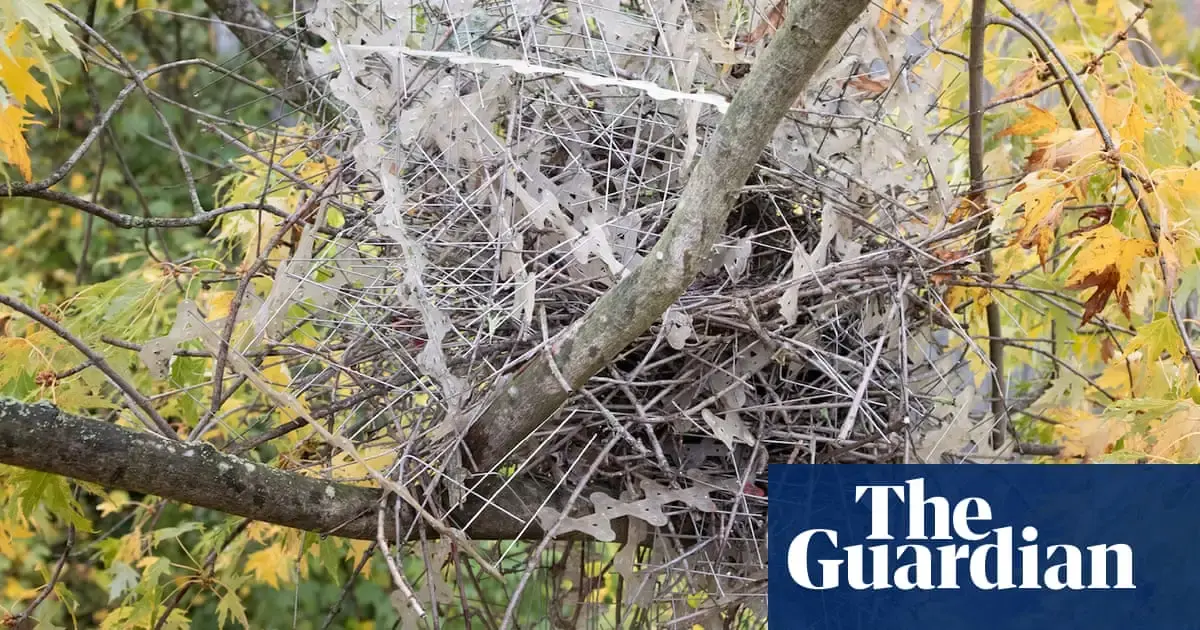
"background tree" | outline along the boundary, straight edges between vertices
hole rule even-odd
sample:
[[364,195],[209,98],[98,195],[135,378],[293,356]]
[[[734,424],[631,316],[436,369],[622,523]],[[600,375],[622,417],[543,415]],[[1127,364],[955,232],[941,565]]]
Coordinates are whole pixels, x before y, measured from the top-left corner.
[[7,625],[19,627],[367,627],[752,626],[764,624],[766,464],[778,462],[988,461],[1040,453],[1063,461],[1146,458],[1194,462],[1197,393],[1192,337],[1197,243],[1190,228],[1194,173],[1193,42],[1163,36],[1174,9],[1129,4],[884,2],[701,3],[366,3],[326,0],[298,8],[212,0],[206,4],[0,5],[6,48],[0,54],[0,150],[8,167],[0,220],[7,264],[0,275],[0,475],[0,566]]

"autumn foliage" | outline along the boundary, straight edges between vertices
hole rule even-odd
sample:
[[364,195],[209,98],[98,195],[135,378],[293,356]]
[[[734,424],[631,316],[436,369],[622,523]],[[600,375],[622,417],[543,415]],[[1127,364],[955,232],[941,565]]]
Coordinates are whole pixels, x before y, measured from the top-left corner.
[[[946,303],[962,311],[966,326],[976,335],[988,334],[982,311],[987,304],[998,304],[1009,349],[1004,369],[1033,368],[1034,378],[1008,393],[1012,400],[1033,398],[1032,404],[1016,406],[1013,414],[1030,434],[1065,441],[1064,458],[1190,461],[1200,456],[1189,436],[1200,416],[1193,334],[1200,234],[1195,228],[1200,179],[1196,137],[1197,114],[1192,97],[1179,88],[1170,65],[1146,65],[1141,40],[1174,52],[1172,34],[1159,29],[1170,19],[1172,7],[1136,8],[1123,1],[1098,0],[1080,22],[1062,2],[1019,2],[1020,15],[1004,16],[1020,26],[1029,15],[1049,33],[1051,42],[1033,41],[1001,22],[988,25],[986,75],[995,92],[985,117],[989,140],[985,153],[996,275],[992,282],[962,282],[945,290]],[[975,369],[982,376],[988,370],[980,358]]]

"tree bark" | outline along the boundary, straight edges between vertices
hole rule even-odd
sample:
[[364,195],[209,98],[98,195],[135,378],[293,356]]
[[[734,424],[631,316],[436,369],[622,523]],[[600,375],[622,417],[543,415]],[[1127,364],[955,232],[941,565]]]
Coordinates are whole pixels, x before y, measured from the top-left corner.
[[647,329],[685,292],[711,255],[741,189],[778,124],[843,33],[867,5],[867,0],[801,0],[791,3],[787,17],[733,99],[686,184],[674,213],[660,240],[635,271],[602,296],[582,318],[556,338],[545,353],[531,360],[509,382],[500,384],[468,432],[466,441],[477,472],[492,468],[558,410],[572,392],[579,388]]
[[206,0],[207,5],[229,28],[245,47],[249,58],[260,62],[279,85],[277,94],[297,108],[306,110],[313,102],[312,95],[322,95],[327,91],[324,79],[316,75],[308,63],[302,44],[294,37],[290,37],[282,32],[265,12],[250,0]]
[[[40,471],[211,509],[239,516],[303,530],[355,539],[376,540],[377,510],[384,500],[381,490],[328,481],[288,472],[219,452],[208,444],[173,442],[147,432],[136,432],[112,424],[66,413],[47,403],[28,404],[0,398],[0,463]],[[449,516],[453,524],[472,522],[464,533],[476,540],[539,539],[544,533],[534,515],[549,490],[518,478],[501,490],[502,480],[479,485],[480,497],[466,502]],[[394,541],[398,514],[400,536],[416,537],[422,524],[407,505],[389,499],[384,533]],[[437,533],[427,529],[427,535],[436,539]]]

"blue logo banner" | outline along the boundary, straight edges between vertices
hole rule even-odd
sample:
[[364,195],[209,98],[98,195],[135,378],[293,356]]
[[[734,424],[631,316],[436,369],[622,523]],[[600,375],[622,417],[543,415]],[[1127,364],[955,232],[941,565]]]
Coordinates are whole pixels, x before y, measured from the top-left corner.
[[1077,628],[1091,630],[1200,630],[1200,466],[1177,465],[771,465],[768,479],[769,619],[772,628],[810,630],[1044,630],[1048,628]]

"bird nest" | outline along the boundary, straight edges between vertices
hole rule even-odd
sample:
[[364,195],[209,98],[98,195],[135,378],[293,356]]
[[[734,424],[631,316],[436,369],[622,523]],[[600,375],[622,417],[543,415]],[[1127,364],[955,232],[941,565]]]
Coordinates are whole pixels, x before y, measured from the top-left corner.
[[[308,248],[280,267],[273,295],[308,306],[288,323],[321,332],[320,350],[295,380],[295,388],[326,411],[332,433],[400,454],[385,472],[400,481],[444,491],[430,494],[428,509],[451,521],[468,479],[457,418],[468,418],[493,385],[535,356],[635,268],[661,235],[725,100],[760,43],[732,51],[711,44],[729,7],[656,0],[647,5],[513,3],[486,7],[320,1],[309,21],[335,47],[313,64],[334,75],[330,89],[347,107],[343,124],[354,133],[329,141],[344,165],[338,192],[372,196],[366,206],[342,206],[346,221],[334,237],[310,230]],[[638,543],[610,553],[589,546],[624,582],[625,603],[676,600],[703,590],[710,598],[705,606],[684,606],[672,613],[675,621],[742,604],[761,605],[765,593],[767,465],[775,463],[881,463],[913,460],[922,423],[945,412],[939,398],[957,387],[930,332],[934,276],[946,263],[932,251],[965,235],[964,225],[932,225],[927,218],[954,202],[946,184],[950,149],[922,134],[931,104],[900,84],[876,90],[879,59],[904,58],[904,33],[873,39],[858,25],[850,30],[778,131],[739,197],[708,267],[679,300],[495,469],[492,475],[546,489],[544,497],[528,497],[530,530]],[[530,559],[530,565],[572,576],[581,556]],[[542,586],[562,597],[557,580]],[[937,9],[914,4],[913,15]]]

